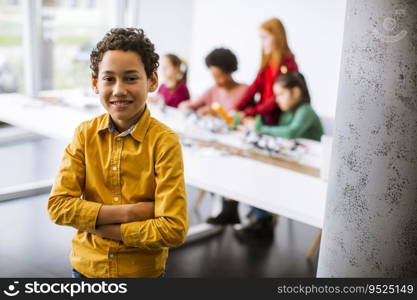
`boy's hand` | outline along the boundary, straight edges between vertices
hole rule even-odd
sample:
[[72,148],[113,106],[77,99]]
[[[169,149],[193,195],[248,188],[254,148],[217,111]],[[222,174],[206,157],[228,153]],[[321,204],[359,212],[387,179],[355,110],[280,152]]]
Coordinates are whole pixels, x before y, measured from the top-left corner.
[[[116,209],[105,213],[106,214],[119,213],[122,219],[122,222],[113,224],[98,223],[95,229],[88,229],[84,230],[84,231],[101,237],[120,241],[122,240],[120,230],[120,223],[126,223],[145,220],[150,219],[154,217],[154,202],[137,202],[139,203],[114,206],[103,206],[101,210]],[[118,219],[120,217],[115,217],[113,214],[112,218]],[[120,213],[117,212],[120,210]]]
[[102,205],[99,212],[97,219],[96,225],[119,224],[146,220],[154,217],[154,202],[139,202],[134,204],[112,205]]
[[110,239],[118,241],[122,241],[122,238],[120,230],[120,224],[114,224],[110,225],[101,225],[96,227],[96,229],[90,230],[92,229],[84,230],[87,232],[98,236],[102,238]]
[[154,218],[154,202],[138,202],[138,203],[126,205],[127,213],[126,211],[126,216],[127,218],[126,223],[130,222],[141,221],[149,219]]

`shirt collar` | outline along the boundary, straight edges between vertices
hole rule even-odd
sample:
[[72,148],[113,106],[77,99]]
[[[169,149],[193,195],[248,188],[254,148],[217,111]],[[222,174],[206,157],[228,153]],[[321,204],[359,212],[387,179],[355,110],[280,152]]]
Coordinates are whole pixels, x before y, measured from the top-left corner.
[[[128,129],[119,135],[122,136],[126,136],[130,134],[133,138],[140,142],[142,142],[146,134],[150,124],[150,111],[146,105],[145,110],[137,123],[133,125]],[[100,122],[98,126],[97,132],[100,133],[106,130],[112,133],[117,133],[116,127],[111,119],[109,114],[107,113],[104,117]]]
[[[114,123],[111,118],[109,118],[108,125],[108,130],[112,133],[118,133],[118,132]],[[121,133],[120,132],[120,136],[126,136],[131,133],[133,129],[136,125],[137,124],[133,124],[125,131]]]

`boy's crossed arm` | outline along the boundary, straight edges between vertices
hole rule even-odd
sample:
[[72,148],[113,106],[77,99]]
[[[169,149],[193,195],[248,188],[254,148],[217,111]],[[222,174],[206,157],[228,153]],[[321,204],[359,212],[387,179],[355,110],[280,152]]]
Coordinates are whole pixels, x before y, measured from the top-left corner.
[[81,126],[78,126],[75,132],[73,140],[66,148],[61,164],[59,172],[48,200],[48,213],[55,224],[72,226],[77,229],[95,234],[105,238],[109,238],[121,241],[120,224],[146,220],[154,217],[154,202],[139,202],[134,204],[114,205],[106,205],[80,198],[83,193],[85,177],[85,171],[84,142]]
[[115,240],[122,241],[122,238],[120,228],[120,224],[150,219],[154,217],[154,202],[140,202],[135,204],[117,205],[102,205],[99,212],[97,217],[96,224],[97,225],[95,229],[85,230],[85,231],[90,233],[95,234],[103,238],[107,238]]
[[[84,137],[82,126],[78,126],[73,141],[66,149],[57,177],[48,200],[48,212],[51,219],[55,224],[71,226],[82,231],[86,231],[101,237],[121,241],[126,245],[131,247],[154,248],[173,247],[182,244],[185,240],[188,227],[188,219],[181,145],[176,135],[172,133],[165,135],[159,143],[158,157],[155,164],[156,178],[155,200],[152,204],[145,202],[122,205],[107,205],[82,198],[85,185],[85,176]],[[147,205],[155,205],[152,209]],[[133,218],[139,215],[138,219]]]
[[154,202],[140,202],[135,204],[115,205],[102,205],[97,216],[96,225],[118,224],[144,220],[149,219],[154,217]]

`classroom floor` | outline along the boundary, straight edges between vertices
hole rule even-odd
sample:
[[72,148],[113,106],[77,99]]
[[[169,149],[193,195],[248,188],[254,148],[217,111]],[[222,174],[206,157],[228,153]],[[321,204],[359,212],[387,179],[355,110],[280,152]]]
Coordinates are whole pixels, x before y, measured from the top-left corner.
[[[319,230],[301,223],[280,217],[277,225],[273,242],[268,244],[242,244],[235,238],[231,226],[227,227],[220,234],[171,250],[167,266],[167,277],[315,277],[318,255],[314,256],[312,260],[307,260],[304,255]],[[46,208],[48,194],[20,199],[0,202],[0,277],[69,277],[71,268],[68,259],[71,238],[75,231],[74,229],[53,224],[48,218]],[[55,175],[65,144],[50,139],[42,138],[29,142],[8,144],[0,146],[0,188],[15,184],[50,178]],[[187,187],[191,225],[200,223],[210,214],[212,202],[208,196],[203,202],[197,214],[192,208],[198,191],[191,187]],[[240,205],[241,215],[247,211],[247,206]]]

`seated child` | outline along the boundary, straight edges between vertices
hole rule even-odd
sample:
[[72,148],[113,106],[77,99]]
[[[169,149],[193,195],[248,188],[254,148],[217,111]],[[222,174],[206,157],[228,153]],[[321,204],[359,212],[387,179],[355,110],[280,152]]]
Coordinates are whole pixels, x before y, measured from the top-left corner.
[[[211,105],[216,102],[226,113],[232,113],[236,108],[237,103],[247,91],[248,86],[244,84],[238,83],[233,79],[232,75],[238,68],[238,62],[236,57],[233,52],[228,49],[218,48],[209,53],[205,59],[206,65],[209,69],[216,84],[208,89],[201,97],[194,101],[187,101],[180,104],[180,108],[186,108],[196,110],[198,115],[216,114]],[[217,216],[208,218],[207,222],[211,224],[222,225],[239,223],[240,221],[237,209],[238,202],[231,200],[223,199],[222,207],[222,212]]]
[[[289,139],[300,138],[310,139],[319,141],[324,132],[319,118],[314,111],[310,104],[310,98],[306,83],[303,75],[297,72],[291,72],[281,75],[277,78],[274,84],[273,89],[276,101],[282,111],[278,126],[268,126],[263,124],[260,116],[257,116],[254,126],[255,130],[260,133]],[[234,228],[236,233],[240,239],[251,238],[272,237],[274,230],[274,224],[272,215],[269,212],[253,207],[251,212],[252,218],[246,225],[237,224]]]
[[277,103],[283,112],[277,126],[267,126],[263,124],[260,116],[256,116],[256,121],[255,130],[260,133],[289,139],[300,138],[304,138],[319,141],[324,132],[319,118],[310,105],[310,98],[304,78],[302,74],[294,72],[281,75],[275,82],[273,88]]
[[[186,84],[187,76],[187,67],[186,63],[177,56],[173,54],[166,54],[161,61],[162,74],[165,80],[165,82],[161,84],[157,92],[159,97],[161,97],[165,104],[165,105],[177,108],[179,104],[184,101],[190,99],[189,91]],[[156,100],[155,97],[150,98]]]
[[230,112],[234,110],[237,103],[242,96],[246,93],[247,85],[238,83],[232,78],[232,73],[237,70],[238,66],[237,58],[230,50],[222,48],[218,48],[209,53],[205,60],[206,64],[210,71],[215,82],[215,85],[210,88],[201,96],[197,100],[184,102],[179,106],[182,108],[186,108],[196,110],[199,115],[210,114],[210,113],[214,114],[211,107],[214,102],[217,102],[226,112]]
[[152,117],[146,103],[148,92],[154,92],[158,85],[157,69],[159,56],[155,53],[154,46],[139,28],[116,28],[108,32],[91,53],[92,85],[107,113],[81,123],[76,129],[72,142],[67,146],[48,201],[48,213],[53,222],[60,225],[72,226],[78,230],[73,238],[70,259],[73,270],[73,277],[159,277],[164,275],[169,247],[176,247],[184,242],[188,226],[187,208],[181,147],[178,137],[172,130]]

